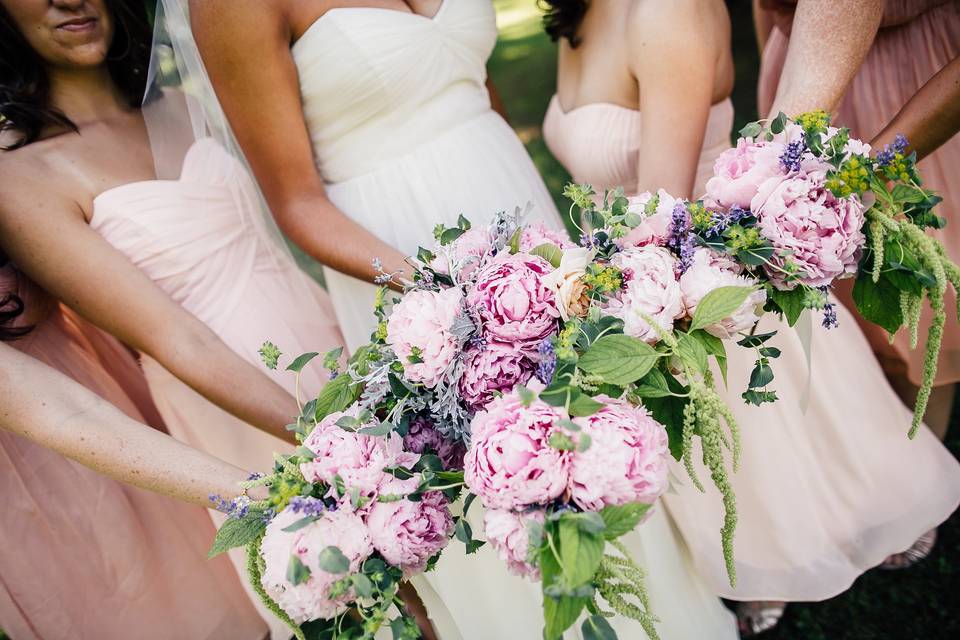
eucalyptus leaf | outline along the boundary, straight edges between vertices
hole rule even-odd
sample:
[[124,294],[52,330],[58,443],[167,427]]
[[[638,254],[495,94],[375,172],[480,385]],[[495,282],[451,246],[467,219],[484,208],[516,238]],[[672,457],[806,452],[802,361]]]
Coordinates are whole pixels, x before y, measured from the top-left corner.
[[618,640],[617,634],[605,617],[598,615],[593,615],[583,621],[581,628],[583,640]]
[[310,568],[303,564],[297,555],[291,554],[286,575],[287,580],[295,586],[302,584],[310,579],[311,573]]
[[306,516],[296,521],[292,524],[282,529],[284,532],[293,533],[320,519],[320,516]]
[[767,364],[762,362],[758,362],[752,371],[749,383],[749,388],[756,389],[765,387],[774,380],[774,374],[772,368]]
[[358,430],[357,434],[372,436],[385,436],[394,430],[394,425],[388,422],[382,422],[380,423],[364,427]]
[[373,583],[367,576],[361,573],[358,573],[351,576],[351,580],[357,595],[363,598],[369,598],[373,597]]
[[321,569],[328,573],[335,574],[339,574],[347,572],[350,564],[349,560],[338,547],[330,545],[323,549],[319,555],[318,564]]

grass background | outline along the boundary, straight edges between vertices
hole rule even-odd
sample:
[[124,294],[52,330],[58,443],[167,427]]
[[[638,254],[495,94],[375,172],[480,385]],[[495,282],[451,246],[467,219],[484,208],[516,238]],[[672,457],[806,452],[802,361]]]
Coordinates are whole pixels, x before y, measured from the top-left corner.
[[[871,571],[861,577],[848,592],[827,602],[790,605],[779,628],[762,636],[770,640],[932,640],[960,638],[960,516],[955,515],[940,530],[940,538],[932,555],[922,563],[907,570],[893,572]],[[490,73],[509,113],[511,123],[523,141],[563,212],[567,208],[559,194],[569,176],[551,155],[542,141],[540,126],[556,82],[556,48],[543,33],[535,0],[496,0],[500,38],[490,64]],[[733,99],[737,114],[735,131],[756,117],[756,82],[759,60],[755,41],[749,0],[728,1],[732,17],[734,55],[737,73]],[[947,444],[954,454],[960,456],[960,412],[956,411]]]

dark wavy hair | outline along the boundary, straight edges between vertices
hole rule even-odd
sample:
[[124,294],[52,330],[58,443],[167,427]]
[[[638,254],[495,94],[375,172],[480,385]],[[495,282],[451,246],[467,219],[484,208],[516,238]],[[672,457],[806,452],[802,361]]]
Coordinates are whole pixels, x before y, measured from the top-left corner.
[[[0,133],[11,129],[21,135],[19,139],[4,149],[15,149],[36,141],[45,127],[54,126],[76,131],[76,125],[59,110],[50,105],[49,82],[45,62],[29,44],[5,9],[0,4]],[[105,4],[114,21],[114,35],[106,61],[112,79],[132,107],[139,107],[143,99],[151,52],[152,30],[144,0],[106,0]]]
[[[27,326],[19,327],[13,327],[12,324],[16,318],[20,316],[24,311],[24,304],[20,297],[12,292],[8,292],[4,293],[0,292],[0,342],[4,342],[11,341],[24,336],[31,331],[32,327]],[[0,268],[7,266],[7,260],[4,255],[0,252]]]
[[563,38],[567,39],[571,47],[575,48],[580,44],[580,39],[577,35],[578,28],[588,8],[588,0],[538,0],[538,4],[545,12],[543,19],[543,25],[546,32],[554,42]]

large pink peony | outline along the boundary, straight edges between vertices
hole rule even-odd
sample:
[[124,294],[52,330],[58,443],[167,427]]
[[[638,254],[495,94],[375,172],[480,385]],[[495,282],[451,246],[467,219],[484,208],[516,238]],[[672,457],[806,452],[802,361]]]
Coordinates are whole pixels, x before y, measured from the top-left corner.
[[[738,265],[724,255],[705,248],[695,250],[690,266],[680,278],[680,285],[687,314],[692,318],[700,301],[709,293],[717,288],[729,286],[754,287],[758,285],[756,280],[739,274],[740,269]],[[766,291],[762,288],[758,288],[749,295],[741,306],[728,317],[704,328],[707,332],[721,339],[729,339],[754,325],[763,314],[763,306],[766,300]]]
[[476,284],[466,297],[469,307],[476,310],[481,320],[483,332],[496,339],[509,343],[539,341],[556,330],[560,314],[556,305],[556,294],[541,280],[553,270],[550,264],[541,258],[521,253],[513,255],[501,253],[477,273]]
[[653,195],[647,192],[629,198],[628,212],[633,213],[642,217],[641,223],[632,229],[624,236],[614,241],[621,249],[651,245],[664,246],[669,238],[672,224],[672,212],[678,200],[661,188],[657,194],[658,200],[656,209],[650,214],[646,214],[646,207]]
[[402,438],[393,431],[385,436],[364,435],[338,427],[336,423],[343,416],[358,417],[357,405],[345,412],[338,412],[328,416],[318,424],[302,444],[317,455],[314,460],[300,464],[301,473],[308,482],[322,482],[333,485],[336,475],[341,478],[349,494],[351,489],[356,489],[367,501],[365,505],[367,509],[379,493],[383,485],[391,480],[392,476],[382,471],[385,467],[398,465],[412,468],[419,459],[419,455],[404,451]]
[[481,410],[497,392],[509,392],[518,384],[525,384],[531,377],[536,367],[535,363],[530,359],[528,351],[513,345],[490,341],[488,344],[471,348],[465,355],[463,373],[459,383],[459,389],[463,400],[472,410]]
[[646,246],[626,250],[614,255],[610,263],[623,271],[625,286],[616,298],[609,300],[602,313],[621,318],[624,322],[624,333],[651,343],[659,340],[659,330],[649,325],[643,316],[651,317],[660,329],[672,330],[674,320],[684,315],[680,286],[675,273],[677,262],[675,258],[666,248]]
[[735,147],[722,152],[714,164],[714,175],[706,184],[706,196],[708,200],[722,207],[736,206],[745,209],[750,209],[752,201],[761,185],[771,178],[782,175],[780,158],[785,149],[785,144],[778,142],[756,142],[740,139]]
[[404,374],[408,380],[422,383],[430,389],[437,384],[456,355],[459,343],[450,331],[455,319],[462,309],[462,297],[458,288],[449,288],[438,292],[422,290],[410,292],[394,307],[387,323],[387,342],[393,349],[404,368]]
[[537,524],[543,525],[545,518],[544,510],[535,510],[520,513],[501,509],[488,509],[484,515],[484,527],[486,538],[498,555],[506,564],[509,571],[516,575],[537,580],[541,577],[539,567],[529,562],[530,542],[530,529]]
[[[261,553],[265,562],[261,583],[269,596],[298,624],[313,620],[331,618],[341,613],[354,598],[352,590],[335,599],[330,598],[330,587],[339,580],[358,570],[362,562],[374,552],[365,524],[358,515],[344,511],[326,511],[321,518],[293,532],[282,530],[305,517],[287,506],[268,524],[261,545]],[[330,546],[336,547],[349,561],[349,570],[341,574],[330,574],[319,566],[320,553]],[[309,577],[299,585],[295,585],[287,578],[292,556],[296,556],[309,573]]]
[[561,249],[565,249],[572,248],[576,246],[569,238],[566,232],[558,231],[547,228],[543,223],[534,223],[525,226],[521,234],[519,245],[520,252],[528,253],[539,246],[545,244],[552,244]]
[[[391,565],[401,568],[407,577],[423,571],[429,559],[445,547],[454,529],[453,520],[448,508],[448,502],[441,492],[434,491],[424,494],[419,501],[401,500],[375,503],[366,519],[372,544]],[[419,481],[417,477],[406,480],[395,479],[383,487],[382,495],[407,495],[417,488]]]
[[652,418],[643,407],[637,407],[605,398],[601,398],[607,405],[594,415],[573,419],[593,441],[587,451],[574,453],[570,467],[570,489],[572,500],[584,510],[598,511],[604,507],[637,502],[651,505],[668,487],[668,461],[670,457],[666,429]]
[[463,459],[465,452],[465,448],[461,441],[452,441],[444,437],[431,421],[424,417],[416,417],[409,425],[407,434],[403,437],[403,445],[406,450],[413,453],[420,454],[431,452],[437,455],[441,460],[445,469],[450,470],[462,468]]
[[758,219],[759,232],[778,249],[778,253],[789,252],[788,258],[776,254],[771,260],[773,267],[767,267],[768,276],[778,288],[794,288],[797,282],[787,282],[781,269],[787,258],[799,268],[799,282],[815,287],[831,285],[835,279],[856,273],[860,250],[866,239],[861,230],[865,219],[864,206],[856,196],[840,200],[825,188],[825,174],[821,172],[801,173],[766,182],[751,201],[751,208]]
[[471,427],[471,443],[465,458],[465,483],[470,490],[481,498],[486,508],[521,509],[532,505],[545,504],[563,494],[568,480],[569,453],[551,447],[548,442],[555,423],[565,417],[560,410],[537,400],[525,408],[517,393],[513,392],[491,401],[487,408],[474,417]]

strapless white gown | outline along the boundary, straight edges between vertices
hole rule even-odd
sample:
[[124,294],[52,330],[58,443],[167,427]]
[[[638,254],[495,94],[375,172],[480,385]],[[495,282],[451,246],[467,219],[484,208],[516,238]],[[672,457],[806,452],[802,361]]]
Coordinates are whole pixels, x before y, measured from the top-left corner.
[[[485,66],[497,38],[494,10],[488,0],[445,0],[435,18],[369,7],[330,10],[296,42],[292,50],[299,73],[304,113],[315,151],[317,165],[333,202],[347,215],[407,255],[430,243],[436,223],[452,223],[461,213],[482,225],[497,212],[533,203],[533,217],[559,228],[559,216],[542,180],[518,138],[504,120],[490,108]],[[461,544],[454,542],[435,570],[416,583],[443,640],[536,640],[542,636],[539,585],[511,576],[489,546],[466,558]],[[660,633],[665,640],[721,640],[737,636],[729,612],[695,577],[668,519],[661,512],[628,539],[638,561],[649,568],[653,605],[661,618]],[[372,311],[375,287],[328,269],[327,282],[341,328],[351,349],[368,341],[375,326]],[[614,621],[622,640],[646,638],[642,630],[629,620]],[[477,505],[470,510],[475,531],[482,536]],[[567,637],[579,638],[579,631],[571,631]]]

